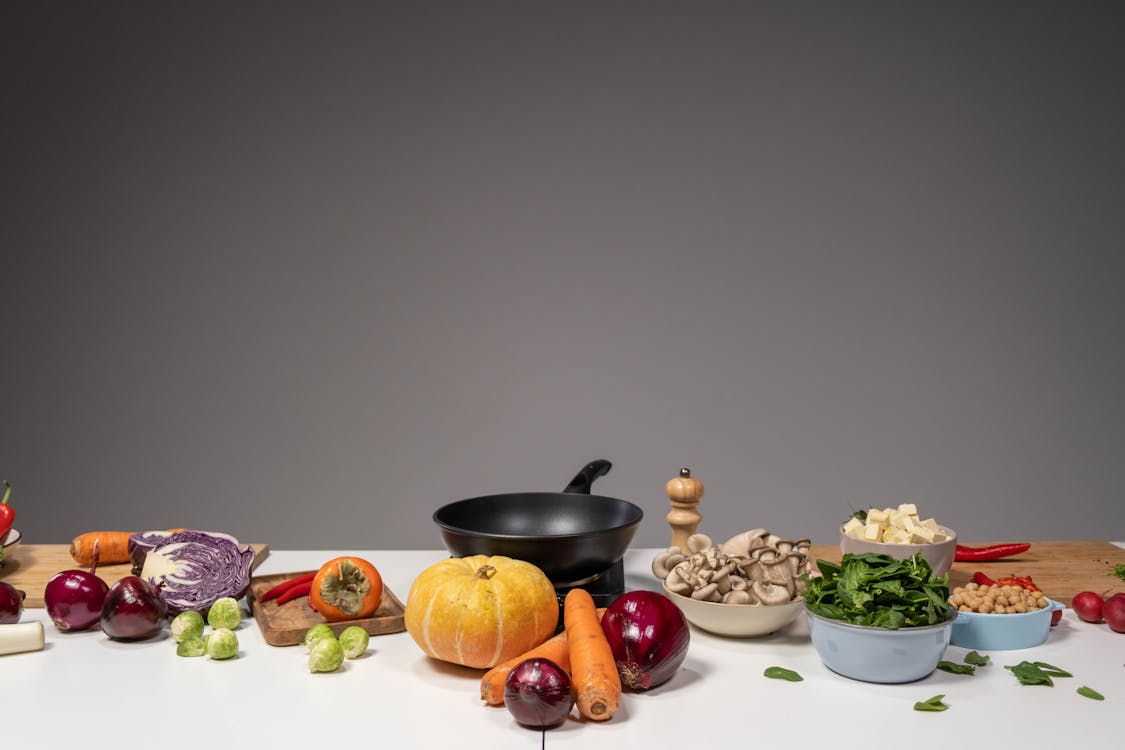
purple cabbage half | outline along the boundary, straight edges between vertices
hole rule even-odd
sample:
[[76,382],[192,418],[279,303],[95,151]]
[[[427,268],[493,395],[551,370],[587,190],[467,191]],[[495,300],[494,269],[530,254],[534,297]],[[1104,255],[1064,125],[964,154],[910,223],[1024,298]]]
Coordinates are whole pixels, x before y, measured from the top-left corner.
[[240,545],[235,537],[224,533],[189,530],[170,534],[146,554],[141,574],[142,578],[157,586],[172,615],[189,610],[199,611],[205,617],[213,602],[224,597],[242,598],[249,588],[254,551],[250,545]]
[[157,546],[167,541],[170,536],[178,532],[166,531],[146,531],[132,534],[129,538],[127,547],[132,567],[132,572],[138,576],[142,571],[147,554]]

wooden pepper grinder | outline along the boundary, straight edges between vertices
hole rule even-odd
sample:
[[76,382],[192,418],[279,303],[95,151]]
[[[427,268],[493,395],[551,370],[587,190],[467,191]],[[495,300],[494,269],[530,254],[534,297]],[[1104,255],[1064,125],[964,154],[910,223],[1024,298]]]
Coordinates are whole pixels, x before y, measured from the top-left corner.
[[678,477],[668,481],[666,485],[666,492],[673,509],[665,516],[672,529],[672,539],[671,546],[676,546],[685,551],[687,550],[687,539],[696,532],[702,519],[697,507],[703,494],[703,484],[697,479],[692,477],[689,469],[685,467],[680,470]]

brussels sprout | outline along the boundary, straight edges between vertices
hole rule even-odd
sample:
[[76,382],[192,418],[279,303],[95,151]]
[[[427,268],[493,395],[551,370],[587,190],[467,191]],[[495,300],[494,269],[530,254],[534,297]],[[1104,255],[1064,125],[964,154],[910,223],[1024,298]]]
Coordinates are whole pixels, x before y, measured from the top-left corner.
[[302,643],[306,648],[311,649],[314,643],[321,638],[330,638],[335,639],[336,637],[329,625],[322,623],[313,626],[307,631]]
[[178,643],[190,639],[201,639],[204,626],[203,618],[198,612],[189,610],[180,613],[170,623],[171,638]]
[[207,621],[212,628],[223,628],[231,630],[235,629],[241,621],[242,612],[238,601],[231,597],[224,597],[215,601],[208,612]]
[[342,647],[344,656],[349,659],[354,659],[362,655],[367,650],[369,642],[369,634],[361,627],[357,625],[353,625],[348,627],[342,631],[338,639]]
[[195,657],[204,656],[206,649],[203,639],[197,636],[192,636],[181,639],[177,645],[176,652],[178,656],[187,657]]
[[339,668],[343,661],[344,657],[343,647],[336,638],[322,637],[314,642],[310,651],[308,664],[310,672],[332,672]]
[[208,637],[205,642],[207,653],[211,659],[218,660],[227,659],[233,657],[237,654],[239,646],[237,636],[232,630],[225,628],[216,628]]

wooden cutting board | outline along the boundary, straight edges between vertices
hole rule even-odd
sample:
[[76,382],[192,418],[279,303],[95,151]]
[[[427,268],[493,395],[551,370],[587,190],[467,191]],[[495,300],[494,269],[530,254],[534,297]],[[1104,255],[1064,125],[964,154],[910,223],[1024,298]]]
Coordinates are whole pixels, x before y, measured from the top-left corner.
[[[90,569],[76,564],[71,556],[69,544],[43,545],[33,545],[21,544],[5,554],[0,572],[0,580],[24,591],[26,595],[24,606],[30,608],[41,608],[45,606],[43,595],[47,582],[59,571],[76,568]],[[122,578],[131,574],[131,565],[126,563],[111,565],[99,565],[95,574],[111,586]],[[266,544],[252,544],[255,554],[250,570],[255,569],[270,554]]]
[[300,644],[309,628],[316,624],[327,623],[337,636],[347,627],[357,625],[362,627],[371,635],[381,635],[405,631],[404,606],[394,593],[384,586],[380,606],[372,617],[368,618],[331,623],[309,606],[307,596],[297,598],[280,605],[274,600],[263,602],[259,598],[279,583],[313,571],[307,570],[287,573],[267,575],[252,578],[248,600],[264,639],[268,644],[276,646],[288,646]]
[[[989,562],[955,562],[950,572],[950,587],[962,586],[970,580],[973,573],[979,570],[992,579],[1015,576],[1030,576],[1046,596],[1069,606],[1075,594],[1084,591],[1104,592],[1108,589],[1125,592],[1125,582],[1111,574],[1116,564],[1125,564],[1125,549],[1103,541],[1032,541],[1028,551],[1012,558]],[[823,559],[838,563],[841,555],[838,545],[810,547],[810,560]],[[989,546],[992,542],[961,542],[967,546]]]

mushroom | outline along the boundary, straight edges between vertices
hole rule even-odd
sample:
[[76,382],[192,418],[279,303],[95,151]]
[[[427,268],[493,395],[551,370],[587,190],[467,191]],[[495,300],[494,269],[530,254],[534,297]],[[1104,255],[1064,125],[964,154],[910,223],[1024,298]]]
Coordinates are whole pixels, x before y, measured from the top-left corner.
[[742,533],[728,540],[721,545],[720,550],[725,554],[737,557],[749,557],[751,549],[753,549],[756,541],[766,537],[770,533],[765,529],[753,529]]
[[790,594],[786,587],[768,582],[756,581],[751,585],[751,589],[755,597],[764,605],[775,605],[788,603],[791,599]]
[[652,571],[655,576],[661,580],[665,580],[671,571],[677,564],[685,559],[683,552],[678,546],[672,546],[666,550],[657,554],[652,563]]
[[749,591],[744,588],[732,590],[722,597],[721,603],[741,605],[750,605],[754,603],[753,597]]
[[697,533],[688,537],[686,543],[689,552],[695,553],[704,552],[712,548],[713,544],[711,539],[708,535],[701,533]]

